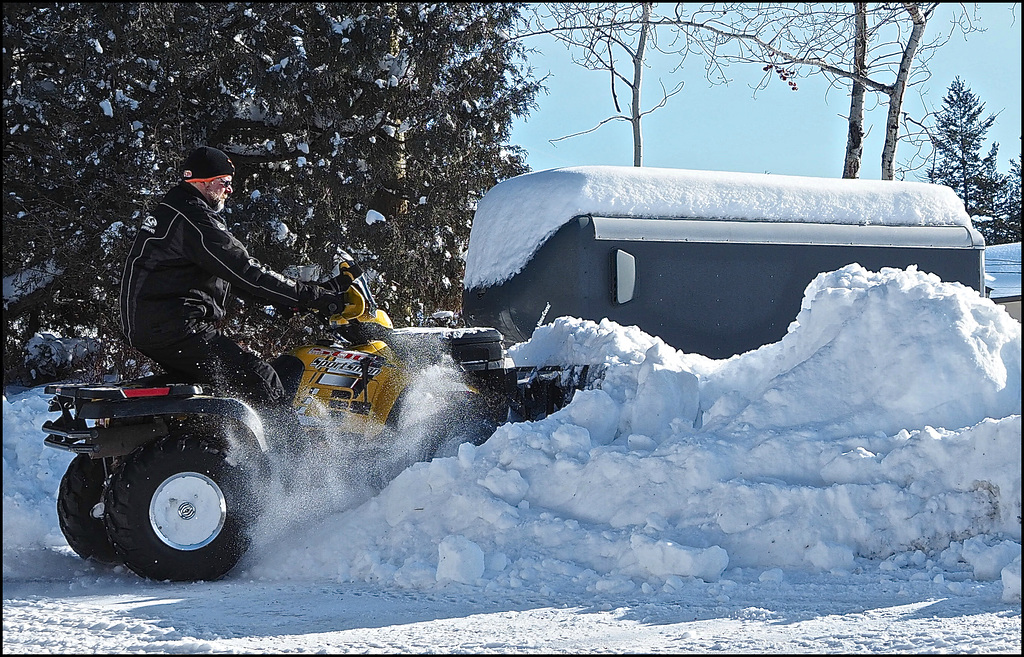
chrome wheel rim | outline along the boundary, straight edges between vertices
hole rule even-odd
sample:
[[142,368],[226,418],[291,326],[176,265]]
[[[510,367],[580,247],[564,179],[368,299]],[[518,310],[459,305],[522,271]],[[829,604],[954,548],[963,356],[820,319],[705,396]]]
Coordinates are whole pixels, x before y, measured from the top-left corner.
[[207,476],[196,472],[186,472],[177,474],[162,482],[155,492],[150,502],[149,515],[152,528],[160,541],[173,548],[185,551],[197,550],[207,545],[217,538],[224,526],[227,514],[226,499],[219,485]]

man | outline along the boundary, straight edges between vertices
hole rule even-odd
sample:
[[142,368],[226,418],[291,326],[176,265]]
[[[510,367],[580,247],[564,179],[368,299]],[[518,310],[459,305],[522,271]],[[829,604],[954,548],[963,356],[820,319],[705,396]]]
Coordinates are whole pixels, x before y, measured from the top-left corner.
[[183,382],[208,381],[246,399],[267,419],[282,421],[292,426],[282,383],[274,368],[215,329],[214,323],[225,317],[225,304],[232,285],[241,291],[281,306],[315,309],[333,315],[346,307],[344,293],[357,271],[342,280],[334,279],[323,286],[295,281],[268,268],[249,255],[246,248],[229,231],[218,215],[232,189],[233,163],[223,151],[203,145],[192,152],[182,166],[182,181],[168,192],[152,214],[143,221],[125,265],[121,286],[120,306],[122,330],[130,344]]

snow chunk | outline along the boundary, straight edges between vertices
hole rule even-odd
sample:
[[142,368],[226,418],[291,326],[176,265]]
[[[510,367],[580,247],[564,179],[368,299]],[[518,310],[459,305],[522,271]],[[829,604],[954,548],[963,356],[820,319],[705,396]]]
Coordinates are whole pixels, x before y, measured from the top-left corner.
[[692,426],[697,416],[699,404],[698,379],[693,373],[683,370],[678,352],[663,343],[656,343],[646,352],[637,377],[638,385],[635,398],[629,406],[631,431],[656,439],[664,433],[677,430],[678,423],[674,424],[670,421],[680,417],[687,425]]
[[807,550],[806,555],[808,561],[816,568],[821,571],[836,572],[850,571],[854,563],[854,554],[848,546],[824,543],[820,541]]
[[438,548],[439,560],[436,573],[436,580],[440,583],[451,581],[466,584],[474,584],[483,576],[485,560],[483,550],[474,542],[461,535],[449,535],[442,540]]
[[1001,598],[1003,602],[1010,603],[1015,602],[1019,604],[1021,601],[1021,558],[1019,554],[1013,561],[1002,569],[1001,574],[1001,578],[1003,586],[1003,592]]
[[990,546],[985,540],[985,536],[974,536],[964,541],[962,551],[963,559],[973,567],[975,579],[982,581],[990,581],[999,579],[1004,568],[1015,561],[1018,563],[1018,595],[1019,593],[1019,563],[1021,555],[1021,543],[1005,540]]
[[633,535],[630,540],[630,545],[641,567],[655,576],[662,577],[673,575],[684,577],[689,576],[697,577],[706,581],[715,581],[721,576],[729,562],[728,552],[717,545],[706,549],[684,547],[668,540],[657,540],[641,535]]
[[[520,472],[514,469],[506,471],[498,468],[492,468],[484,478],[477,482],[495,495],[511,505],[516,505],[523,500],[529,488],[529,484],[525,481]],[[462,452],[460,445],[460,457]]]
[[284,222],[275,219],[270,221],[270,226],[273,231],[273,239],[278,242],[282,243],[289,246],[294,244],[297,239],[297,237]]

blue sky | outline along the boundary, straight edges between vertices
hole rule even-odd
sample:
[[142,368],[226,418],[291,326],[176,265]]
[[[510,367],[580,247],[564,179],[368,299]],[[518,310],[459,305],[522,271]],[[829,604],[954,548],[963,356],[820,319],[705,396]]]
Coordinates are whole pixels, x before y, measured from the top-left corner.
[[[754,98],[752,87],[763,73],[757,65],[730,68],[731,85],[711,86],[704,77],[703,63],[695,58],[688,60],[680,78],[668,75],[669,65],[654,66],[645,72],[644,109],[651,107],[660,97],[659,76],[668,89],[683,78],[685,87],[663,107],[644,119],[644,166],[796,175],[841,178],[845,147],[849,98],[846,89],[833,89],[826,95],[827,84],[822,76],[798,79],[799,91],[794,92],[777,79]],[[546,93],[538,96],[538,106],[525,121],[516,121],[511,142],[527,149],[527,163],[535,170],[578,165],[632,165],[632,137],[628,122],[614,121],[591,133],[551,144],[548,140],[589,129],[614,112],[607,74],[589,71],[573,64],[564,46],[547,37],[532,37],[525,44],[540,51],[529,59],[539,77],[550,72]],[[999,171],[1007,171],[1010,159],[1019,157],[1021,146],[1021,22],[1024,17],[1020,4],[997,3],[978,6],[979,25],[987,32],[954,37],[930,60],[931,79],[908,90],[904,107],[919,118],[927,109],[938,110],[952,80],[958,75],[985,105],[986,115],[998,113],[997,121],[988,134],[985,151],[992,142],[1000,143]],[[860,177],[878,179],[886,108],[883,104],[866,115],[868,132]],[[926,38],[946,29],[951,11],[941,6],[930,22]],[[910,155],[910,146],[902,143],[896,159],[903,163]],[[619,87],[620,102],[628,103],[628,89]],[[906,179],[918,180],[911,172]]]

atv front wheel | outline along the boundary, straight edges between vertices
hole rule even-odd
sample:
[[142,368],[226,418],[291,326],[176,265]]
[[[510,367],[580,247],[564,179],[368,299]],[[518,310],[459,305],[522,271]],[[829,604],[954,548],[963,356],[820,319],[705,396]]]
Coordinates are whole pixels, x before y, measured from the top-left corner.
[[106,473],[103,460],[94,459],[82,453],[72,460],[61,480],[57,500],[57,514],[60,528],[70,546],[80,557],[104,563],[115,564],[120,562],[109,539],[104,525],[101,501]]
[[229,464],[225,459],[226,450],[208,439],[191,435],[179,436],[171,435],[161,441],[141,448],[132,453],[108,484],[105,496],[106,529],[117,554],[130,569],[142,576],[157,580],[191,581],[220,579],[235,566],[249,545],[248,531],[255,518],[254,485],[244,468]]

